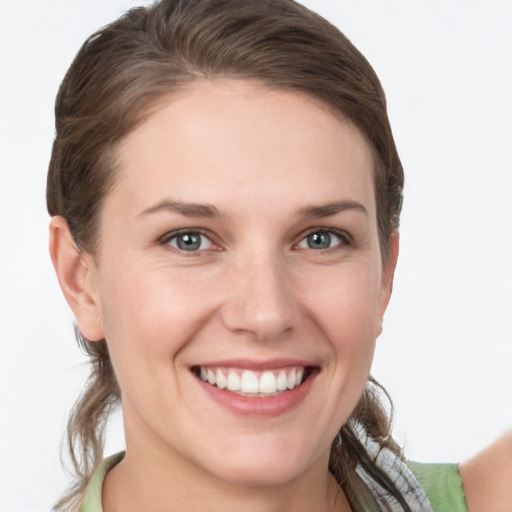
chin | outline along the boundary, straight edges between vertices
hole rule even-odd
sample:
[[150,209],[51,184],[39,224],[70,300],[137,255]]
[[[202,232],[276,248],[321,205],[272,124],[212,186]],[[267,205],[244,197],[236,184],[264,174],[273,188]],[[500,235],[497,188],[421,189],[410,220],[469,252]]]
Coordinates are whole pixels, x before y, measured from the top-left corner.
[[[224,450],[223,456],[216,456],[210,469],[221,480],[246,487],[279,486],[290,482],[309,470],[317,459],[312,456],[316,451],[307,449],[306,443],[302,442],[294,446],[289,442],[279,442],[261,439],[248,442],[242,447],[233,447],[228,450]],[[328,451],[324,461],[327,469],[328,459]],[[218,464],[219,459],[222,463]]]
[[273,461],[256,462],[239,464],[239,462],[228,467],[225,464],[218,474],[219,478],[236,486],[253,487],[271,487],[284,485],[297,478],[307,468],[302,468],[295,464],[283,463],[276,461],[275,456]]

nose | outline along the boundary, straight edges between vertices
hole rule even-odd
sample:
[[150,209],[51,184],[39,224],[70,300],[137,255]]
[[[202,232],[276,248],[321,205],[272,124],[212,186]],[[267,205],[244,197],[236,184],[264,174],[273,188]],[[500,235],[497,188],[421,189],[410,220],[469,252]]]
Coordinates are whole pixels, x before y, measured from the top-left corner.
[[247,333],[261,341],[271,341],[292,330],[298,322],[299,312],[293,285],[286,263],[280,262],[278,257],[270,255],[257,255],[253,254],[236,263],[230,272],[230,286],[227,292],[227,299],[222,306],[222,319],[225,326],[232,331]]

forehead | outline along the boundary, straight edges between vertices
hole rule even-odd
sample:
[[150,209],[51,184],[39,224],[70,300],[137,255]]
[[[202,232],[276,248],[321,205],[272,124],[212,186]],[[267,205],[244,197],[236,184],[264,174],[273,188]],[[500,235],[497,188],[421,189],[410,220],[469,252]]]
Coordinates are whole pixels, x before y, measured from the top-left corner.
[[373,158],[369,145],[356,127],[339,113],[306,94],[273,89],[257,83],[239,80],[198,81],[179,93],[161,99],[144,121],[123,140],[118,149],[119,175],[115,193],[122,192],[130,196],[130,206],[144,208],[148,201],[155,201],[165,193],[185,201],[206,202],[242,200],[252,200],[259,194],[262,202],[294,195],[297,203],[316,202],[323,195],[325,200],[339,200],[341,193],[346,199],[373,200]]

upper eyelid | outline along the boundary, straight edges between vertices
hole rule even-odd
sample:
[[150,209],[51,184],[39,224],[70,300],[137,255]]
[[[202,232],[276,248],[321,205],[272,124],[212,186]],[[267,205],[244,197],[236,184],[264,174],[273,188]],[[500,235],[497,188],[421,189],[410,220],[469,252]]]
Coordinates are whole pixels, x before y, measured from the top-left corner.
[[[171,240],[181,234],[196,233],[204,236],[210,240],[215,246],[221,246],[214,233],[204,228],[194,227],[190,228],[188,227],[169,231],[157,239],[157,244],[166,244]],[[302,231],[294,239],[293,246],[295,246],[312,233],[319,232],[331,233],[341,238],[347,244],[353,243],[353,237],[348,231],[330,226],[315,226]]]
[[337,228],[331,227],[321,226],[319,227],[310,228],[302,232],[297,238],[297,243],[301,241],[308,236],[313,233],[319,232],[336,234],[335,235],[348,243],[350,243],[354,240],[350,233],[345,230]]
[[[212,236],[202,228],[184,228],[180,229],[174,230],[168,232],[159,238],[156,242],[158,246],[187,258],[204,256],[206,254],[213,252],[221,251],[222,247],[218,243],[214,241]],[[208,247],[200,248],[193,250],[185,250],[175,246],[171,241],[184,234],[194,234],[199,235],[207,239],[209,243]]]
[[180,228],[182,229],[172,230],[167,232],[163,235],[158,238],[157,243],[168,243],[172,239],[182,234],[187,234],[191,233],[196,234],[196,233],[204,236],[209,239],[213,243],[215,243],[212,236],[212,233],[202,228]]

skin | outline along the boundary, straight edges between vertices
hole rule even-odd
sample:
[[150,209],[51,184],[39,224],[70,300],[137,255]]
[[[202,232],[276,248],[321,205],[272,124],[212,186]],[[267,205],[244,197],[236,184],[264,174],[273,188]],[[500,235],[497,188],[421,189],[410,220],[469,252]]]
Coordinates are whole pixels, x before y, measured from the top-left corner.
[[[196,83],[179,95],[166,98],[145,122],[128,135],[118,149],[119,179],[103,205],[99,250],[97,257],[76,252],[63,218],[51,220],[51,253],[62,287],[83,335],[92,341],[106,337],[121,390],[127,449],[126,458],[108,474],[103,491],[104,511],[141,511],[150,502],[152,511],[187,510],[242,510],[246,512],[350,510],[349,503],[327,470],[331,442],[353,410],[365,386],[383,316],[390,297],[399,238],[393,235],[392,252],[385,266],[379,249],[373,179],[373,159],[367,142],[351,123],[311,98],[296,93],[276,91],[251,82],[222,80]],[[189,368],[200,363],[241,357],[256,361],[293,357],[312,362],[318,370],[305,399],[297,406],[273,418],[236,415],[211,400]],[[202,247],[188,253],[177,248],[176,230],[202,231]],[[331,246],[321,249],[308,247],[310,233],[331,232]],[[181,204],[208,205],[209,210],[186,207]]]
[[463,482],[469,512],[509,512],[512,508],[512,493],[511,489],[512,475],[512,430],[507,432],[471,459],[461,464],[460,471]]

